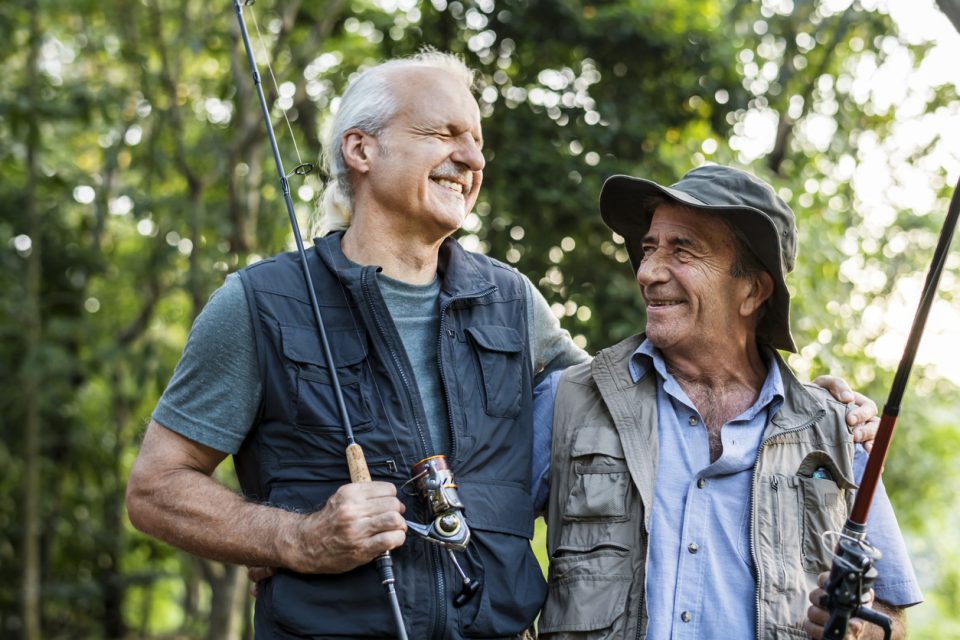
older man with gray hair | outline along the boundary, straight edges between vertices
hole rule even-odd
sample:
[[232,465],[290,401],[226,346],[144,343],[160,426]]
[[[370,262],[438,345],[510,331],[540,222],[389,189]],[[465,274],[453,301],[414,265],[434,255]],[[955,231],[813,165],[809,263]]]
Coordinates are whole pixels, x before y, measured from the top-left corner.
[[[476,202],[484,166],[479,106],[471,94],[472,72],[453,56],[430,52],[407,59],[389,61],[359,74],[345,91],[324,149],[329,184],[322,199],[322,232],[307,257],[357,441],[364,449],[374,482],[350,485],[343,454],[345,439],[296,254],[280,254],[230,276],[196,320],[174,375],[155,410],[129,481],[127,502],[131,521],[140,529],[198,555],[234,563],[277,568],[260,584],[255,623],[258,638],[382,638],[394,635],[393,622],[371,560],[393,549],[400,604],[410,638],[513,638],[531,627],[545,596],[545,582],[528,543],[534,530],[531,489],[533,388],[544,375],[585,359],[528,280],[506,264],[464,250],[452,237]],[[404,515],[422,523],[429,519],[425,504],[406,487],[413,463],[440,454],[448,456],[474,537],[460,561],[480,590],[465,603],[457,598],[461,578],[450,557],[418,537],[407,536]],[[237,495],[209,476],[232,453],[244,496]]]
[[[322,234],[307,256],[354,430],[367,458],[374,482],[350,485],[343,456],[345,441],[296,254],[282,254],[242,270],[215,293],[193,327],[183,357],[154,413],[128,487],[130,520],[139,528],[196,554],[235,563],[277,568],[274,576],[260,583],[255,622],[258,637],[392,637],[396,631],[372,559],[392,549],[400,603],[410,638],[514,637],[531,627],[546,594],[543,576],[528,543],[534,531],[530,492],[532,387],[545,374],[585,359],[528,279],[506,264],[466,251],[451,237],[477,201],[484,165],[479,106],[471,94],[473,73],[455,56],[431,52],[378,65],[356,76],[343,96],[324,149],[329,183],[322,199]],[[462,581],[448,556],[421,538],[406,535],[405,519],[429,521],[424,503],[404,487],[414,463],[439,453],[449,457],[474,537],[460,561],[481,590],[463,606],[453,606]],[[245,498],[209,478],[227,454],[233,454]]]
[[[599,202],[604,221],[625,240],[647,310],[646,331],[598,353],[591,363],[581,364],[545,381],[536,415],[553,417],[553,442],[548,509],[549,594],[539,625],[542,638],[769,639],[819,637],[826,616],[814,591],[830,565],[832,545],[844,522],[867,456],[855,443],[846,419],[847,407],[817,387],[800,384],[776,350],[796,351],[789,324],[790,295],[785,280],[796,258],[797,238],[794,213],[767,184],[742,171],[719,165],[696,168],[670,187],[627,176],[614,176],[605,183]],[[902,609],[921,599],[890,505],[881,489],[875,500],[869,536],[883,552],[873,605],[893,618],[897,639],[905,632]],[[883,637],[857,620],[847,638]]]

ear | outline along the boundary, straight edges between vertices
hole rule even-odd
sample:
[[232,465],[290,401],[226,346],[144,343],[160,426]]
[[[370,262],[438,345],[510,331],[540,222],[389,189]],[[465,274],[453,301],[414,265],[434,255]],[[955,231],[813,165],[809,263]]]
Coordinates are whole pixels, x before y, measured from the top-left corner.
[[344,133],[341,139],[341,147],[346,165],[353,171],[360,174],[364,174],[370,171],[372,155],[377,146],[375,139],[359,129],[351,128]]
[[772,296],[774,289],[774,283],[771,275],[765,271],[753,274],[749,279],[749,290],[747,296],[741,301],[740,312],[742,316],[747,317],[756,313],[760,309],[764,302]]

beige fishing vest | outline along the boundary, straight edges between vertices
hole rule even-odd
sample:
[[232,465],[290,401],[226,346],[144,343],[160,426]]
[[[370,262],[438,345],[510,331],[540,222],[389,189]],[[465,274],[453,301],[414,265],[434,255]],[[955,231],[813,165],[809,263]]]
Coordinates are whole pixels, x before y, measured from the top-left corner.
[[[628,360],[644,338],[639,334],[597,354],[594,360],[568,369],[561,377],[555,403],[550,492],[547,515],[549,564],[548,597],[538,624],[541,638],[643,638],[648,614],[644,605],[645,568],[650,517],[658,459],[656,377],[653,373],[634,383],[628,371]],[[801,384],[777,355],[786,395],[782,407],[765,430],[754,470],[751,512],[751,549],[757,577],[757,639],[807,639],[801,628],[818,573],[829,569],[834,540],[822,540],[821,532],[841,530],[853,501],[853,441],[845,420],[845,406],[817,387]],[[810,477],[819,466],[828,469],[835,480]]]

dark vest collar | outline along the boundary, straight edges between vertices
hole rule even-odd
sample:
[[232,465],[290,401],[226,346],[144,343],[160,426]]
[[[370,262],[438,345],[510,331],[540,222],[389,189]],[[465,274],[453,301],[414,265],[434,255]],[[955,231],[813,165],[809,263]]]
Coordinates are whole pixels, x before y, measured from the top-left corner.
[[[438,273],[441,279],[441,289],[444,295],[451,298],[476,296],[496,289],[496,285],[479,269],[474,259],[455,239],[448,237],[441,244],[438,256]],[[348,284],[356,281],[366,267],[353,263],[343,253],[341,245],[343,231],[337,231],[315,240],[315,249],[323,263],[341,279]],[[378,266],[372,266],[379,272],[382,269]]]

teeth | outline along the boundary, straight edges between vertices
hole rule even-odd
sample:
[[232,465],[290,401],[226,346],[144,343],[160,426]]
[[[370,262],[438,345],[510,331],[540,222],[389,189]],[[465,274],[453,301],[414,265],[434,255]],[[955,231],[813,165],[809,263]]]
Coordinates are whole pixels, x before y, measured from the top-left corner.
[[653,300],[649,302],[650,306],[658,307],[673,306],[681,304],[681,301],[655,301]]
[[463,185],[452,181],[441,178],[434,179],[440,185],[456,192],[462,194],[463,190]]

